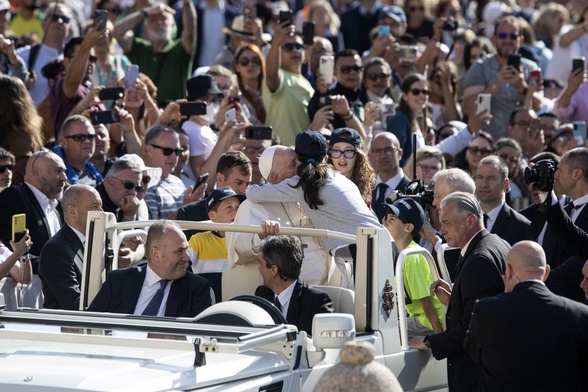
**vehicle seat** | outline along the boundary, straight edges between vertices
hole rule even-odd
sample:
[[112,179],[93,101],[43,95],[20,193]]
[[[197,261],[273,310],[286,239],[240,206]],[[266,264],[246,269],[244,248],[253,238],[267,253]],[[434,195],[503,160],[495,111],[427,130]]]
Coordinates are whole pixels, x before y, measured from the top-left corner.
[[333,302],[334,312],[337,313],[343,313],[354,314],[355,302],[355,295],[354,291],[349,289],[345,288],[330,286],[316,286],[312,286],[312,287],[325,292],[330,296]]
[[227,301],[236,296],[245,294],[254,295],[257,287],[263,284],[263,280],[259,270],[259,262],[254,263],[244,264],[237,264],[232,267],[228,266],[223,269],[222,276],[222,301]]

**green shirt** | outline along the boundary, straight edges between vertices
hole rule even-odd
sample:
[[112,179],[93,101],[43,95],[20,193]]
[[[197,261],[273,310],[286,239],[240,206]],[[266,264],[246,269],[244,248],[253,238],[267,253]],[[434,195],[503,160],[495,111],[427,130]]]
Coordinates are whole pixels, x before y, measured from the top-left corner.
[[[134,64],[139,65],[140,71],[150,77],[158,88],[157,97],[157,102],[180,99],[186,97],[186,82],[191,75],[192,68],[193,56],[185,51],[180,40],[182,39],[170,40],[160,52],[155,53],[150,42],[141,38],[134,37],[131,51],[127,53],[128,59]],[[160,75],[159,81],[155,80],[157,72],[158,64],[162,61],[164,61]]]

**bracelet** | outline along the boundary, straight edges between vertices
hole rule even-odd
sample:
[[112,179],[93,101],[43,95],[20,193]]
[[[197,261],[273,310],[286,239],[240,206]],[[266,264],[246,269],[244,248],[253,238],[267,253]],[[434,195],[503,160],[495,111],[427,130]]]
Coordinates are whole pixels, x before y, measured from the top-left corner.
[[354,115],[352,110],[350,108],[347,114],[348,115],[342,116],[342,117],[344,121],[348,121],[352,119]]

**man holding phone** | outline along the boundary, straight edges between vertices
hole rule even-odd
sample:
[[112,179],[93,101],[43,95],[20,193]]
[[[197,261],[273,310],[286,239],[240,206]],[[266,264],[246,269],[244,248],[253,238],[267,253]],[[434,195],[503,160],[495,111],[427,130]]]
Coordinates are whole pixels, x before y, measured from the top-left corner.
[[[493,117],[489,125],[484,128],[496,139],[507,136],[506,131],[510,115],[516,108],[522,106],[528,92],[532,93],[532,105],[534,110],[540,110],[544,92],[535,88],[530,88],[529,81],[531,71],[538,70],[537,64],[524,58],[520,58],[520,67],[515,67],[514,59],[524,40],[518,19],[512,16],[507,16],[498,20],[495,25],[495,33],[492,40],[497,50],[496,54],[488,56],[481,61],[473,64],[464,77],[463,109],[465,115],[472,115],[476,110],[476,99],[479,94],[490,94],[492,98],[491,105]],[[509,64],[509,55],[511,59]]]
[[584,63],[582,66],[572,70],[569,76],[567,85],[561,95],[556,101],[554,111],[564,123],[571,123],[577,121],[587,121],[588,117],[588,77]]

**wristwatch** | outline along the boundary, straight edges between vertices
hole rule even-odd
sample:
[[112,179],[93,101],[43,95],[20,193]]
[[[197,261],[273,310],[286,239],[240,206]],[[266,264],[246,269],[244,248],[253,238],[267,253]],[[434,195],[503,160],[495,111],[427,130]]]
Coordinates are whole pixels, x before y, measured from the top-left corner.
[[423,342],[426,347],[430,349],[431,347],[430,342],[431,334],[429,334],[425,336]]

